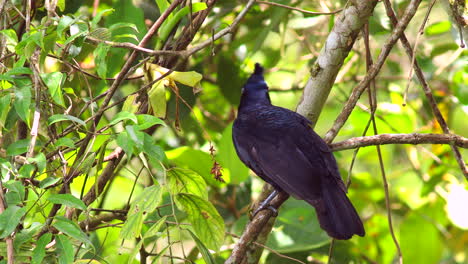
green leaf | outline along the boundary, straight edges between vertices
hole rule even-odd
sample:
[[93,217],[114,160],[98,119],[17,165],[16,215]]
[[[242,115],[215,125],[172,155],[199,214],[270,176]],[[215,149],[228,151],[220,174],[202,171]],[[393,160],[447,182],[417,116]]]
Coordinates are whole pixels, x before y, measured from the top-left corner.
[[15,205],[16,206],[11,206],[5,209],[0,215],[0,231],[2,231],[0,234],[0,238],[2,239],[6,237],[12,233],[16,228],[20,222],[22,217],[23,217],[26,212],[26,208],[22,207],[19,207]]
[[6,74],[11,76],[16,75],[28,74],[32,74],[33,73],[30,68],[22,67],[15,67],[7,72]]
[[5,195],[5,199],[7,203],[8,206],[18,205],[22,203],[24,199],[25,195],[25,189],[22,183],[23,182],[10,180],[4,184],[8,191]]
[[110,46],[107,46],[109,45],[103,43],[99,43],[93,53],[96,67],[97,75],[103,79],[107,79],[107,64],[108,64],[106,60],[107,59],[108,51],[110,50]]
[[208,196],[206,188],[206,183],[203,177],[193,171],[187,169],[177,168],[173,168],[169,170],[168,169],[167,174],[168,186],[169,192],[175,195],[182,193],[192,194],[200,197],[204,199],[208,199]]
[[166,117],[167,106],[165,88],[163,81],[157,81],[151,88],[148,93],[151,108],[155,117],[164,118]]
[[58,258],[59,264],[69,264],[73,262],[74,258],[74,253],[73,246],[71,242],[65,235],[60,234],[58,235],[57,235],[55,239],[56,241],[56,246],[58,253]]
[[[0,96],[0,128],[5,126],[7,116],[10,109],[11,97],[10,93],[5,93],[7,94],[2,94],[2,96]],[[0,84],[1,86],[1,82],[0,80]]]
[[90,246],[94,247],[92,243],[87,236],[80,228],[76,223],[62,216],[55,216],[55,221],[53,224],[54,227],[58,229],[58,230],[71,237]]
[[159,49],[164,41],[165,41],[170,33],[178,22],[184,17],[188,15],[191,10],[193,14],[194,13],[195,13],[206,9],[207,7],[206,3],[193,3],[191,9],[188,5],[178,11],[174,16],[173,18],[170,18],[164,21],[159,32],[159,36],[157,46],[156,44],[156,49]]
[[57,122],[64,121],[71,121],[77,123],[81,125],[86,126],[86,123],[82,120],[76,117],[70,115],[60,114],[56,114],[48,118],[48,124],[51,125]]
[[33,251],[31,263],[34,264],[41,264],[46,254],[46,248],[47,244],[51,241],[52,235],[51,233],[45,233],[39,238]]
[[28,158],[28,161],[33,164],[36,164],[38,169],[38,173],[42,173],[46,166],[46,156],[42,152],[38,154],[33,158]]
[[83,201],[70,194],[52,194],[46,199],[49,201],[55,204],[61,204],[69,207],[76,208],[83,210],[86,210],[87,208]]
[[141,151],[143,149],[144,145],[144,133],[136,129],[136,126],[131,125],[127,125],[125,128],[128,134],[128,138],[134,143],[137,149]]
[[156,159],[160,161],[162,161],[166,159],[164,151],[161,147],[157,145],[154,139],[149,135],[145,133],[144,136],[144,143],[143,150],[148,156],[148,157]]
[[423,264],[440,263],[443,250],[443,244],[438,230],[434,224],[430,222],[424,217],[419,216],[415,213],[410,213],[403,222],[400,229],[400,240],[403,259],[404,263],[419,264]]
[[111,14],[116,10],[111,8],[112,9],[104,9],[99,11],[96,15],[91,22],[92,26],[92,28],[95,28],[101,20],[103,16],[110,14]]
[[218,144],[218,153],[216,157],[219,162],[223,168],[223,175],[226,175],[226,178],[230,179],[230,183],[234,184],[238,184],[244,181],[248,178],[249,172],[248,168],[242,163],[237,154],[232,141],[232,124],[230,124],[224,131],[220,140]]
[[430,25],[425,28],[425,35],[430,36],[442,34],[450,31],[451,24],[450,21],[446,20],[447,21],[443,21],[435,23]]
[[109,125],[114,125],[121,121],[125,120],[129,120],[136,124],[138,123],[137,117],[132,113],[125,111],[121,111],[123,112],[120,112],[116,115],[115,116],[111,121]]
[[138,126],[138,130],[144,130],[151,127],[155,125],[161,125],[166,126],[165,122],[161,120],[161,119],[151,115],[143,114],[139,114],[138,116],[137,114]]
[[63,138],[59,138],[54,144],[55,147],[59,147],[62,146],[67,147],[73,149],[77,148],[76,147],[74,141],[72,139],[65,137],[61,137]]
[[243,85],[242,76],[241,72],[240,67],[236,61],[222,54],[219,58],[217,68],[218,69],[217,76],[217,83],[222,93],[227,100],[233,105],[239,105],[240,99],[241,89]]
[[187,217],[197,235],[204,244],[209,248],[216,251],[220,248],[224,239],[224,222],[220,215],[212,204],[206,200],[196,195],[180,193],[176,197],[177,204],[181,209],[187,213]]
[[67,29],[75,20],[69,16],[65,15],[62,17],[61,17],[57,26],[57,34],[60,36],[62,36],[63,31]]
[[28,124],[30,124],[29,107],[30,109],[31,101],[31,94],[30,87],[25,86],[25,87],[20,88],[15,90],[15,97],[14,104],[13,102],[16,111],[19,117]]
[[143,191],[131,204],[130,211],[129,209],[129,214],[135,213],[138,212],[142,212],[149,213],[153,211],[161,204],[162,200],[162,188],[158,185],[153,185],[149,187],[146,187]]
[[46,178],[40,182],[39,187],[43,189],[45,189],[50,186],[55,184],[61,180],[61,178],[55,177],[48,177]]
[[167,216],[165,216],[161,218],[155,223],[145,232],[144,237],[146,239],[155,237],[159,236],[159,231],[163,225],[164,225],[167,218]]
[[6,151],[8,156],[14,156],[22,154],[27,152],[30,143],[30,139],[21,139],[23,140],[19,140],[11,144],[7,147],[7,151]]
[[126,131],[122,131],[124,132],[119,133],[116,140],[118,145],[118,146],[122,148],[129,158],[132,156],[133,152],[134,142],[131,140],[130,139],[127,132]]
[[119,237],[123,239],[133,239],[140,236],[141,230],[143,223],[143,213],[144,212],[140,211],[139,212],[131,214],[129,214],[127,219],[122,227],[122,229]]
[[170,78],[178,82],[188,86],[190,87],[194,87],[199,84],[199,83],[202,79],[202,75],[200,73],[193,71],[185,72],[181,72],[175,71],[170,74]]
[[41,77],[44,82],[48,88],[49,93],[52,98],[58,105],[65,106],[64,103],[61,87],[62,86],[62,82],[65,76],[66,75],[60,72],[53,72],[51,73],[44,73],[40,74]]
[[110,31],[112,32],[118,29],[124,28],[128,28],[131,29],[137,33],[139,32],[139,31],[135,24],[131,23],[119,22],[121,23],[116,23],[111,25],[109,28]]
[[196,244],[206,264],[216,264],[216,263],[213,257],[210,252],[199,238],[189,229],[187,229],[187,230],[192,237]]
[[64,12],[65,10],[66,0],[58,0],[57,2],[57,6],[61,12]]

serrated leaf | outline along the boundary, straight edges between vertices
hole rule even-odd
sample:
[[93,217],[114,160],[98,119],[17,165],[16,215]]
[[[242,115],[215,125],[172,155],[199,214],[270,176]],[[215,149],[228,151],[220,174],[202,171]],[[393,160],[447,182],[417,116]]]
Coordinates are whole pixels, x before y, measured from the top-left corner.
[[187,229],[187,230],[192,237],[196,244],[206,264],[216,264],[216,263],[213,257],[209,251],[200,239],[189,229]]
[[44,233],[37,241],[36,246],[33,251],[32,254],[31,264],[40,264],[44,258],[46,254],[46,248],[47,244],[51,241],[52,235],[51,233]]
[[0,238],[2,239],[6,237],[12,233],[16,228],[20,222],[22,217],[23,217],[26,212],[26,208],[22,207],[19,207],[15,205],[16,206],[10,206],[3,211],[0,215],[0,231],[2,231],[0,234]]
[[64,121],[71,121],[77,123],[81,125],[86,126],[86,123],[82,120],[76,117],[69,115],[61,114],[57,114],[52,116],[48,118],[48,124],[51,125],[57,122]]
[[167,175],[168,185],[169,192],[175,195],[182,193],[192,194],[200,197],[204,199],[208,198],[206,187],[206,183],[202,176],[193,171],[186,169],[178,168],[174,168],[167,171]]
[[94,247],[93,245],[87,236],[80,228],[76,223],[62,216],[55,216],[55,221],[52,225],[58,230],[71,237],[90,246]]
[[197,235],[204,244],[209,248],[216,251],[220,248],[224,239],[224,221],[212,204],[206,200],[196,195],[180,193],[176,197],[177,204],[181,209],[187,213],[187,217]]
[[27,152],[30,143],[30,139],[21,139],[23,140],[19,140],[9,145],[6,150],[7,156],[14,156],[22,154]]
[[140,236],[141,230],[143,223],[143,212],[141,211],[136,213],[130,214],[129,215],[123,226],[119,237],[123,239],[133,239]]
[[151,127],[155,125],[161,125],[166,126],[165,122],[161,120],[161,119],[151,115],[144,114],[140,114],[135,117],[137,117],[138,129],[140,130],[144,130]]
[[49,201],[55,204],[61,204],[69,207],[76,208],[83,210],[86,210],[87,208],[83,201],[70,194],[52,194],[46,199]]
[[135,114],[125,111],[121,111],[123,112],[120,112],[116,115],[115,116],[111,121],[109,125],[114,125],[121,121],[128,120],[132,121],[135,124],[139,123],[138,122],[137,118],[135,115]]
[[44,73],[40,74],[41,78],[44,82],[48,88],[49,94],[52,98],[58,105],[65,106],[61,88],[63,80],[65,76],[66,75],[60,72],[53,72],[51,73]]
[[13,103],[15,109],[19,117],[28,124],[30,123],[29,119],[30,119],[29,115],[31,102],[31,92],[29,87],[26,86],[15,90],[15,99]]
[[68,264],[73,262],[74,258],[74,252],[72,243],[70,241],[65,235],[60,234],[58,235],[57,235],[55,239],[56,241],[56,246],[58,253],[58,258],[59,264]]

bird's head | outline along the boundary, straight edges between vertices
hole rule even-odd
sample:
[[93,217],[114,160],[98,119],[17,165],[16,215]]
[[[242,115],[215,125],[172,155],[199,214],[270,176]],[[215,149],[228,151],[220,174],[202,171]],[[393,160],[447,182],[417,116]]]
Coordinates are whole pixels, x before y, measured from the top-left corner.
[[259,63],[255,63],[255,69],[253,73],[249,78],[245,84],[242,89],[241,104],[271,104],[270,98],[268,92],[268,87],[264,79],[263,73],[264,69]]
[[258,63],[255,64],[255,69],[253,73],[249,78],[243,88],[243,92],[253,92],[265,90],[268,90],[268,87],[264,79],[263,73],[264,71],[263,67]]

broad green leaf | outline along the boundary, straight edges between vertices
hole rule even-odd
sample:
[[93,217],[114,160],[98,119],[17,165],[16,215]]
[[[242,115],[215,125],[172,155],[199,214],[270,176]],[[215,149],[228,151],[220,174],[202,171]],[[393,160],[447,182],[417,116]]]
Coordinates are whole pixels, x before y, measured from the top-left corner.
[[144,114],[140,114],[136,116],[138,121],[138,129],[140,130],[144,130],[151,127],[155,125],[161,125],[166,126],[165,122],[161,120],[161,119],[151,115]]
[[202,75],[199,73],[194,71],[184,72],[179,72],[175,71],[170,74],[170,78],[178,82],[191,87],[195,87],[202,79]]
[[129,214],[127,219],[124,223],[120,232],[120,238],[125,239],[133,239],[140,236],[141,230],[143,223],[143,213],[144,212],[140,211],[135,213]]
[[32,164],[25,164],[19,169],[18,174],[19,174],[18,177],[23,178],[30,178],[34,170],[36,170],[36,167]]
[[122,131],[124,132],[119,133],[116,140],[118,145],[118,146],[122,148],[129,158],[131,157],[134,151],[133,152],[134,143],[129,137],[127,132],[126,131]]
[[28,162],[33,163],[31,164],[36,164],[38,169],[38,173],[42,173],[46,166],[46,156],[42,152],[36,155],[36,156],[32,158],[28,158]]
[[134,143],[136,148],[140,151],[143,149],[144,145],[144,133],[136,129],[136,126],[131,125],[127,125],[125,128],[127,133],[128,133],[128,138]]
[[445,21],[441,21],[430,25],[425,28],[425,35],[430,36],[442,34],[450,31],[451,24],[450,21],[446,20]]
[[39,238],[33,251],[31,263],[34,264],[41,264],[46,254],[46,248],[45,248],[50,241],[51,241],[52,235],[51,233],[45,233]]
[[226,177],[230,179],[230,183],[237,184],[244,181],[248,178],[248,168],[242,163],[237,154],[232,141],[232,124],[230,124],[224,131],[220,140],[218,144],[218,150],[216,158],[219,162],[223,168],[223,174],[228,176]]
[[138,96],[137,94],[132,94],[134,95],[129,95],[126,99],[122,107],[122,111],[124,111],[132,113],[136,113],[140,104],[137,100]]
[[199,238],[189,229],[187,229],[188,233],[191,235],[197,246],[206,264],[216,264],[216,263],[211,253],[210,252]]
[[61,180],[61,178],[57,177],[47,177],[39,183],[39,187],[43,189],[45,189],[50,186],[55,184]]
[[116,23],[111,25],[109,28],[110,31],[112,32],[118,29],[123,28],[129,28],[136,32],[137,33],[139,32],[138,29],[135,24],[131,23],[119,22],[121,23]]
[[65,11],[66,1],[67,0],[58,0],[57,2],[57,6],[61,12],[64,12]]
[[165,118],[166,116],[167,107],[166,96],[166,90],[162,80],[157,82],[156,82],[149,91],[148,94],[151,107],[153,111],[154,116],[160,118]]
[[61,37],[64,30],[66,30],[75,20],[69,16],[65,15],[62,17],[61,17],[57,26],[57,34]]
[[54,144],[55,147],[59,147],[62,146],[67,147],[72,149],[76,148],[76,147],[73,140],[69,138],[65,137],[61,137],[63,138],[59,138]]
[[44,73],[40,74],[41,77],[44,82],[48,88],[49,93],[52,98],[58,105],[65,106],[61,88],[63,80],[65,76],[66,75],[60,72],[53,72],[51,73]]
[[83,201],[70,194],[52,194],[46,199],[49,201],[55,204],[61,204],[69,207],[76,208],[83,210],[86,210],[87,208]]
[[436,226],[424,217],[419,216],[415,213],[410,213],[404,220],[401,225],[400,232],[400,237],[401,249],[404,263],[419,264],[423,264],[440,263],[443,250],[443,244],[439,234],[439,231]]
[[[28,245],[28,243],[32,241],[34,235],[36,235],[41,229],[44,225],[37,222],[33,222],[28,228],[24,228],[19,231],[19,232],[15,234],[15,237],[13,243],[15,251],[18,252],[23,248],[23,245]],[[33,240],[36,241],[36,239]]]
[[27,152],[30,143],[30,139],[21,139],[23,140],[19,140],[9,145],[6,152],[8,156],[14,156],[22,154]]
[[66,235],[58,234],[55,239],[56,241],[56,246],[58,253],[58,260],[59,264],[69,264],[73,262],[75,253],[71,242],[68,237],[64,236]]
[[131,204],[130,211],[129,209],[129,214],[132,214],[138,212],[144,212],[149,213],[153,211],[159,206],[162,201],[162,188],[158,185],[157,184],[149,187],[146,187],[143,191]]
[[[0,96],[0,128],[4,127],[4,126],[6,122],[7,115],[10,109],[11,97],[10,93],[5,93],[7,94],[2,94],[2,96]],[[0,80],[0,86],[1,84],[2,80],[1,82]]]
[[18,42],[18,38],[15,30],[11,29],[3,29],[5,30],[0,30],[0,34],[6,37],[7,43],[8,44],[17,45]]
[[[188,147],[181,147],[166,152],[168,159],[179,167],[187,168],[196,172],[203,177],[208,184],[212,186],[217,186],[219,187],[225,185],[225,184],[215,180],[212,174],[210,174],[211,167],[213,166],[213,162],[211,156],[207,153],[200,150],[195,149]],[[230,182],[230,179],[225,175],[223,175],[223,179],[227,182]]]
[[20,222],[22,217],[23,217],[26,212],[26,208],[22,207],[19,207],[15,205],[16,206],[10,206],[3,211],[0,215],[0,239],[2,239],[6,237],[12,233],[16,228]]
[[103,43],[99,43],[93,53],[96,67],[97,75],[103,79],[107,79],[107,63],[106,58],[107,60],[108,51],[110,50],[110,46],[107,46],[109,45]]
[[33,73],[30,68],[22,67],[15,67],[7,72],[7,74],[11,76],[14,75],[28,74],[32,74]]
[[156,223],[152,224],[150,228],[145,232],[144,237],[146,239],[158,236],[159,235],[159,231],[163,225],[164,225],[167,218],[167,216],[163,216],[165,217],[160,218]]
[[91,242],[87,236],[80,228],[76,223],[62,216],[55,216],[55,221],[53,224],[54,227],[58,229],[58,230],[71,237],[90,246],[93,246],[92,242]]
[[15,97],[14,104],[13,102],[16,111],[19,117],[28,124],[30,124],[30,116],[29,116],[31,101],[31,92],[30,87],[25,86],[25,87],[20,88],[15,90]]
[[204,199],[208,199],[208,196],[206,188],[206,183],[202,176],[193,171],[187,169],[179,168],[173,168],[169,170],[168,169],[167,174],[168,186],[169,192],[175,195],[182,193],[192,194],[200,197]]
[[[110,30],[106,28],[104,28],[98,27],[90,32],[88,36],[88,37],[92,37],[97,39],[109,41],[112,39],[112,34]],[[103,44],[105,43],[101,43],[98,45]],[[107,52],[106,50],[106,54],[107,56]],[[95,55],[96,57],[96,54]]]
[[23,185],[20,181],[15,181],[11,180],[3,184],[8,190],[9,191],[5,193],[5,199],[7,203],[8,206],[18,205],[22,203],[24,199],[25,195],[25,189]]
[[77,123],[81,125],[86,126],[86,123],[82,120],[74,116],[62,114],[56,114],[48,118],[48,124],[51,125],[57,122],[64,121],[71,121]]
[[220,248],[224,239],[224,221],[212,204],[206,200],[196,195],[180,193],[175,197],[177,202],[176,204],[182,208],[179,208],[187,213],[187,217],[197,235],[204,244],[209,248],[216,251]]
[[103,16],[106,16],[113,13],[116,10],[111,8],[112,9],[104,9],[99,11],[96,15],[91,22],[92,26],[92,28],[95,28],[101,20]]
[[154,139],[149,135],[145,133],[144,136],[144,143],[143,150],[148,157],[156,159],[159,161],[164,161],[166,158],[164,150],[158,145],[156,143]]
[[121,111],[123,112],[120,112],[111,120],[110,125],[114,125],[121,121],[128,120],[129,120],[136,124],[138,123],[137,116],[136,118],[135,114],[125,111]]
[[240,68],[241,66],[234,60],[224,55],[220,55],[218,59],[217,70],[218,68],[217,77],[217,83],[219,87],[222,94],[232,105],[239,105],[240,99],[241,89],[243,85],[242,74]]

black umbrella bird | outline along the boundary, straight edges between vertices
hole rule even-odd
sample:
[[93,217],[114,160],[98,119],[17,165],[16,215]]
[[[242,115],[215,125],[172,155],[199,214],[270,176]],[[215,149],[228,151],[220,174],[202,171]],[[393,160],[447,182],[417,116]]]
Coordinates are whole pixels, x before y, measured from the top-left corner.
[[340,176],[336,161],[330,149],[320,136],[315,133],[311,126],[311,122],[299,114],[290,110],[272,105],[269,97],[268,88],[263,76],[263,69],[257,62],[254,72],[243,87],[237,118],[234,122],[233,129],[233,142],[239,158],[262,179],[273,186],[275,190],[267,200],[268,204],[279,191],[283,191],[298,199],[304,200],[315,207],[320,225],[331,237],[338,239],[349,239],[355,234],[363,237],[365,233],[362,222],[354,207],[346,195],[346,188]]

